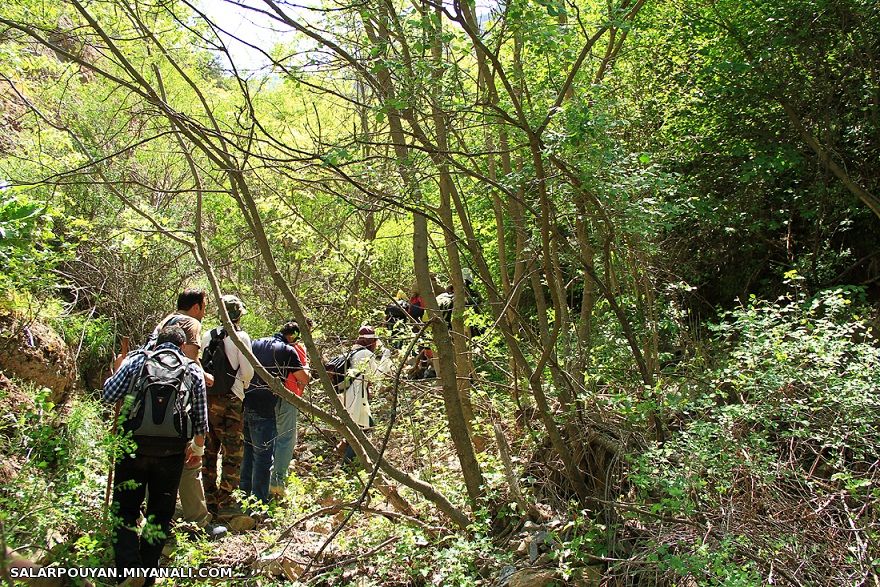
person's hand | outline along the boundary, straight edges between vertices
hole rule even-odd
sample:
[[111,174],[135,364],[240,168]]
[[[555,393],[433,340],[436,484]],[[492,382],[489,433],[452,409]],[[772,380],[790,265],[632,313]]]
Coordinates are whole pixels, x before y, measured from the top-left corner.
[[185,467],[190,469],[200,467],[202,463],[202,457],[204,453],[204,447],[201,448],[201,454],[195,454],[193,450],[193,443],[187,443],[185,450]]
[[111,372],[116,373],[119,369],[125,358],[129,352],[130,348],[130,339],[128,336],[124,336],[121,341],[121,345],[120,352],[115,358],[113,362]]
[[203,371],[204,380],[206,387],[212,387],[214,383],[214,377],[211,373],[205,372]]
[[197,468],[201,466],[202,462],[202,457],[193,454],[189,454],[186,458],[185,463],[185,467],[191,469]]

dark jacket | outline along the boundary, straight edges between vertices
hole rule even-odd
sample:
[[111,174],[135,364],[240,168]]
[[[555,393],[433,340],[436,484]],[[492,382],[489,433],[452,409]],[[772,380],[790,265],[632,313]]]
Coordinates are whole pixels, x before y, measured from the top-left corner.
[[[304,369],[293,346],[287,343],[282,334],[277,333],[273,336],[259,339],[252,343],[252,350],[257,360],[271,374],[283,383],[289,374]],[[256,372],[250,384],[245,391],[244,408],[257,412],[262,418],[274,418],[274,410],[277,398],[270,390],[268,385]]]

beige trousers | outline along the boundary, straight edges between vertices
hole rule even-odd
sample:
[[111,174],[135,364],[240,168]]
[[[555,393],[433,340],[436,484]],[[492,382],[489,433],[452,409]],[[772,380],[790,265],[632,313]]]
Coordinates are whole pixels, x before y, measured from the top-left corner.
[[183,519],[188,522],[194,522],[200,527],[205,527],[211,522],[212,516],[206,506],[206,500],[201,478],[201,463],[194,468],[184,466],[179,487],[179,495]]

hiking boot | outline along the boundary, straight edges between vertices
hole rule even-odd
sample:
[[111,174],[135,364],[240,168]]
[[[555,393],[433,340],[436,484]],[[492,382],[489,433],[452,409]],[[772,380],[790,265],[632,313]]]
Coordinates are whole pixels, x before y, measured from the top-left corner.
[[216,524],[209,524],[199,529],[199,532],[205,535],[210,541],[217,540],[225,536],[228,532],[227,527],[222,525]]

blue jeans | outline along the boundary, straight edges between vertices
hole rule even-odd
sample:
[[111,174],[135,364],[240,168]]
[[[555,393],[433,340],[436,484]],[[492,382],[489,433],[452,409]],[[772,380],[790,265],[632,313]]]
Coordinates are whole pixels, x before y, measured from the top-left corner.
[[297,429],[298,409],[291,403],[279,398],[275,408],[275,417],[277,436],[275,441],[274,458],[274,464],[271,479],[271,486],[285,486],[289,467],[297,441]]
[[245,409],[243,413],[244,429],[244,448],[239,488],[247,495],[252,495],[264,503],[268,503],[270,472],[272,462],[276,432],[275,419],[262,417],[255,410]]

